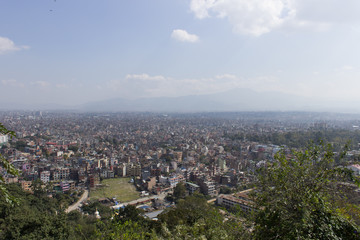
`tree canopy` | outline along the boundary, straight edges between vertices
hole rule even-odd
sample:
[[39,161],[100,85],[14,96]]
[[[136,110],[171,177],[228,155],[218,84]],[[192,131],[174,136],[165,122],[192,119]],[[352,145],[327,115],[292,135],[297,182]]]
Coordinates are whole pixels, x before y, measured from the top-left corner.
[[186,188],[184,184],[184,183],[181,182],[177,184],[174,189],[173,194],[173,195],[175,199],[175,201],[179,201],[177,200],[182,199],[186,197]]
[[286,155],[284,151],[277,154],[274,162],[259,169],[257,188],[255,195],[258,209],[255,215],[255,228],[254,235],[255,239],[360,239],[359,228],[349,216],[346,212],[346,209],[340,207],[339,203],[346,194],[339,186],[345,184],[345,182],[358,183],[358,179],[355,178],[350,170],[335,165],[334,154],[330,145],[321,145],[319,146],[310,146],[304,151],[295,151],[290,155]]
[[4,197],[0,195],[0,239],[69,239],[72,233],[69,222],[67,222],[67,216],[59,206],[58,202],[54,198],[50,198],[45,194],[40,194],[36,195],[24,192],[18,184],[7,184],[6,186],[7,190],[12,196],[18,200],[19,204],[13,205],[5,201]]
[[[9,193],[4,185],[5,181],[4,177],[1,174],[0,176],[0,192],[4,197],[6,201],[12,204],[17,202],[16,198],[15,198],[9,194]],[[6,171],[9,174],[16,176],[19,174],[18,170],[6,159],[0,154],[0,164]],[[7,135],[11,137],[15,137],[15,132],[8,130],[1,122],[0,125],[0,134],[3,135]]]

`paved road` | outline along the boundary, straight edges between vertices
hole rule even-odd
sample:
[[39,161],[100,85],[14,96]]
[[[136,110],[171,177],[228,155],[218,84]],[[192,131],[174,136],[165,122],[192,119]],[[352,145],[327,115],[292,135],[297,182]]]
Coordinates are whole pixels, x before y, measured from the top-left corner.
[[79,208],[80,204],[86,200],[87,200],[89,192],[87,191],[89,190],[85,190],[81,197],[77,202],[70,206],[64,211],[67,213],[68,213]]

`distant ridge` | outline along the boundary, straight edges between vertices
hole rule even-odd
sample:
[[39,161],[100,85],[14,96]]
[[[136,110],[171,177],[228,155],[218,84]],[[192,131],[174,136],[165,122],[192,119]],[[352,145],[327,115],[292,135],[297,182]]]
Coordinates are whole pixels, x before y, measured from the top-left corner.
[[39,104],[31,104],[0,102],[0,110],[47,110],[70,111],[93,112],[214,112],[237,111],[301,111],[324,112],[353,113],[360,113],[360,102],[328,101],[310,98],[270,91],[266,92],[258,92],[253,90],[236,88],[228,91],[218,93],[201,95],[194,95],[175,97],[158,97],[140,98],[132,100],[121,98],[117,98],[101,101],[96,101],[78,105],[69,106],[49,103]]
[[219,93],[202,95],[193,95],[177,97],[138,98],[140,99],[130,100],[119,98],[101,101],[87,103],[79,106],[79,110],[86,111],[152,111],[161,112],[165,111],[170,112],[194,112],[225,111],[281,111],[304,110],[308,110],[312,107],[311,100],[291,95],[275,92],[268,92],[262,93],[247,89],[235,89],[228,91]]

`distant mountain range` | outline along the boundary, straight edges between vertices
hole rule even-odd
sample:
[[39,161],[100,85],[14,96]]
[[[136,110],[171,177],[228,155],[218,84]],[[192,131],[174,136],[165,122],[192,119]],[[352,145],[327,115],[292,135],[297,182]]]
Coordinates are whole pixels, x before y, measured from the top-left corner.
[[241,111],[309,111],[352,112],[355,110],[350,108],[348,104],[336,102],[323,101],[277,92],[258,92],[248,89],[234,89],[229,91],[219,93],[202,95],[194,95],[175,97],[141,98],[133,100],[122,99],[120,98],[103,101],[93,102],[81,105],[76,109],[84,111],[110,111],[114,112],[121,111],[137,111],[174,112],[202,112]]
[[4,103],[0,103],[0,109],[47,110],[70,110],[92,112],[157,112],[210,112],[233,111],[318,111],[341,112],[355,112],[359,113],[359,104],[331,101],[323,101],[277,92],[258,92],[248,89],[235,89],[228,91],[219,93],[202,95],[193,95],[177,97],[165,97],[143,98],[132,100],[120,98],[111,99],[103,101],[97,101],[75,106],[45,105],[41,106]]
[[122,99],[120,98],[88,103],[81,106],[79,106],[79,110],[88,111],[151,111],[162,112],[166,111],[173,112],[193,112],[224,111],[253,111],[294,110],[294,106],[302,103],[305,110],[305,100],[289,95],[278,93],[266,92],[268,93],[261,93],[246,89],[235,89],[233,90],[215,94],[199,95],[193,95],[176,97],[141,98],[133,100]]

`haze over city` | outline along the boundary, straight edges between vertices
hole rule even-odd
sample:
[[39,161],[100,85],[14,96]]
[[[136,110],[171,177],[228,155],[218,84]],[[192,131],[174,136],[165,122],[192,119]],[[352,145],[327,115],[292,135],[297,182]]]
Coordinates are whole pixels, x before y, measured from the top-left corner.
[[[346,1],[322,0],[303,1],[295,0],[281,0],[233,1],[196,0],[110,1],[14,1],[1,1],[0,14],[0,84],[2,100],[1,109],[22,108],[78,108],[81,104],[119,98],[128,99],[189,96],[212,94],[237,89],[241,92],[248,90],[255,92],[257,101],[261,102],[263,93],[270,92],[274,95],[285,95],[296,103],[299,99],[300,103],[292,109],[282,106],[283,102],[274,102],[268,110],[293,110],[358,111],[359,65],[358,61],[360,32],[359,25],[360,17],[358,13],[360,2],[353,0]],[[239,102],[237,110],[264,110],[266,109],[246,107],[247,102]],[[326,108],[328,100],[331,106],[337,102],[336,109]],[[312,103],[318,103],[319,107],[310,108]]]

